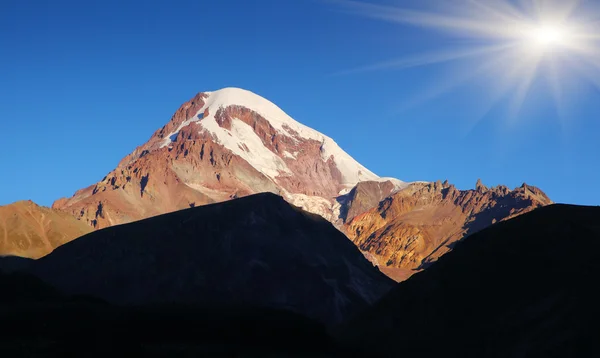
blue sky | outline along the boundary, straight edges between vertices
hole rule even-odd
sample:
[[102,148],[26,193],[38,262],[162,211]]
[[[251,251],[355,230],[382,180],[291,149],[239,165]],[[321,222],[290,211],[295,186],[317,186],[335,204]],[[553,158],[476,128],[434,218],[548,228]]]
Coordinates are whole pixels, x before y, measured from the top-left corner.
[[[478,177],[487,185],[505,184],[513,188],[524,182],[541,187],[555,202],[600,205],[600,92],[591,85],[578,85],[572,94],[578,101],[561,123],[552,100],[541,91],[527,98],[527,106],[510,122],[502,102],[480,115],[480,98],[491,84],[485,81],[457,87],[445,95],[409,106],[405,105],[450,74],[469,69],[470,63],[446,64],[350,73],[345,71],[388,60],[406,57],[446,45],[451,39],[419,28],[348,14],[331,2],[318,0],[120,1],[36,1],[4,0],[0,5],[0,118],[1,148],[0,205],[28,198],[44,206],[100,180],[124,157],[170,119],[176,109],[196,93],[232,86],[246,88],[274,102],[295,119],[334,138],[351,155],[378,175],[396,177],[405,181],[447,179],[462,189],[473,188]],[[533,87],[543,89],[543,82]]]

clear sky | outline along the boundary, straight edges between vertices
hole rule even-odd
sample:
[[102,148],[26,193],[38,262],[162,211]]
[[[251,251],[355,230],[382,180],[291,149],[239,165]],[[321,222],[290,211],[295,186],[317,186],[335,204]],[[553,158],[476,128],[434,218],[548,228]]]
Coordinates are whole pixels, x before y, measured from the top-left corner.
[[[447,179],[462,189],[473,188],[478,177],[487,185],[504,184],[514,188],[524,182],[541,187],[555,202],[600,205],[600,91],[588,83],[568,87],[577,104],[560,119],[551,98],[541,90],[526,98],[524,109],[511,119],[502,101],[490,108],[482,106],[481,96],[503,75],[453,88],[441,96],[419,101],[427,92],[451,78],[468,74],[473,63],[466,62],[397,67],[357,71],[351,70],[400,58],[409,58],[448,45],[450,38],[416,26],[385,21],[340,10],[338,2],[313,0],[127,1],[3,0],[0,4],[0,177],[0,205],[28,198],[44,206],[100,180],[124,157],[170,119],[176,108],[199,92],[234,86],[251,90],[274,102],[295,119],[330,136],[353,157],[380,176],[392,176],[406,181]],[[544,89],[544,82],[533,86]]]

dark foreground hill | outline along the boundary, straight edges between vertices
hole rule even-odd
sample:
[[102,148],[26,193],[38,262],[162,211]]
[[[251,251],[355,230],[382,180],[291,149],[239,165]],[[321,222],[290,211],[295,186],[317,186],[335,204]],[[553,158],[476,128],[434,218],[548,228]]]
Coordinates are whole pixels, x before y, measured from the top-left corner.
[[274,194],[264,193],[222,203],[188,209],[127,224],[111,227],[91,233],[58,248],[49,255],[32,262],[27,271],[67,295],[90,295],[118,305],[141,305],[171,303],[207,306],[222,305],[231,306],[246,305],[265,308],[290,310],[329,325],[338,323],[373,303],[392,287],[393,282],[367,261],[356,247],[327,221],[293,206]]
[[[333,344],[322,324],[291,312],[264,308],[236,306],[155,305],[132,307],[118,307],[90,297],[69,297],[62,295],[34,278],[20,275],[0,275],[0,287],[4,295],[0,302],[0,356],[13,358],[22,357],[215,357],[330,357],[347,356]],[[6,289],[18,287],[18,291],[6,291]]]
[[581,207],[562,205],[552,205],[495,225],[471,236],[456,245],[453,252],[447,254],[425,271],[398,285],[371,309],[338,330],[337,335],[345,344],[381,357],[600,357],[600,295],[598,288],[600,277],[600,207]]

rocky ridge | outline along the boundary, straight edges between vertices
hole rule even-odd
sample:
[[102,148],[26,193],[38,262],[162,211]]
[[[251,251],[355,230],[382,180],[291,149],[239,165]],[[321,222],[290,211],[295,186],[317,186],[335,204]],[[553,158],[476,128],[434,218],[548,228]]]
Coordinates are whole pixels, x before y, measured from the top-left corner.
[[552,203],[550,199],[538,188],[525,184],[512,190],[503,185],[487,188],[479,179],[474,190],[459,190],[448,182],[422,183],[414,183],[381,201],[376,207],[356,216],[344,225],[343,229],[351,240],[376,264],[391,277],[397,280],[405,279],[415,272],[423,269],[449,251],[456,242],[467,236],[498,222],[506,220]]

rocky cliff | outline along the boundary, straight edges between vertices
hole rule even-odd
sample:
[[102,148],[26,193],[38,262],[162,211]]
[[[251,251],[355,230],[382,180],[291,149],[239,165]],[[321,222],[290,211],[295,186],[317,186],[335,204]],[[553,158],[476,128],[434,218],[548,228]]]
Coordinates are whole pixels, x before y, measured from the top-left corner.
[[478,181],[474,190],[459,190],[453,185],[446,182],[424,183],[414,183],[381,201],[376,207],[356,216],[345,225],[344,229],[351,240],[375,263],[385,272],[396,280],[403,280],[415,272],[423,269],[449,251],[456,242],[469,235],[493,224],[533,210],[553,202],[538,188],[525,184],[512,190],[504,186],[488,188]]

